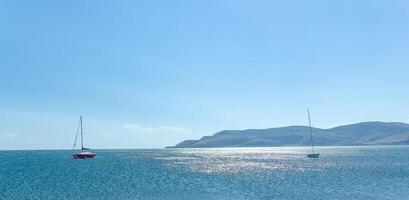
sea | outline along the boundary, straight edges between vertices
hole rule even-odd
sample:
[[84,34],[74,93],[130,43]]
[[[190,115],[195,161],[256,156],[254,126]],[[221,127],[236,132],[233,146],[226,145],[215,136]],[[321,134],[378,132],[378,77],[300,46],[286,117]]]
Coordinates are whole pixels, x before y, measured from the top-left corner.
[[258,200],[281,199],[341,199],[384,200],[409,199],[409,146],[373,146],[371,147],[319,147],[315,150],[321,154],[320,159],[309,159],[305,156],[311,149],[303,147],[247,148],[167,149],[107,150],[95,150],[97,157],[93,159],[77,160],[71,157],[72,151],[61,150],[13,151],[0,151],[0,200],[46,199],[111,200]]

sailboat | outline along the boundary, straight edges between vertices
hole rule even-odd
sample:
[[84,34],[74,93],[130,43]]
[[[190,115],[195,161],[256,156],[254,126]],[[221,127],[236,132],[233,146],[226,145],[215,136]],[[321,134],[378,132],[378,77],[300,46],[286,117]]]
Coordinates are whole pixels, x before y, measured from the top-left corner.
[[80,116],[79,124],[77,130],[73,147],[73,152],[75,149],[78,137],[78,133],[80,132],[81,142],[81,152],[75,153],[72,154],[73,158],[76,159],[84,159],[93,158],[97,155],[96,154],[89,151],[90,150],[89,148],[85,148],[83,144],[84,144],[83,139],[83,129],[82,120],[82,116]]
[[311,122],[310,111],[308,108],[308,112],[309,126],[310,138],[312,150],[312,153],[308,154],[307,155],[308,158],[319,158],[320,154],[315,152],[313,138],[312,129]]

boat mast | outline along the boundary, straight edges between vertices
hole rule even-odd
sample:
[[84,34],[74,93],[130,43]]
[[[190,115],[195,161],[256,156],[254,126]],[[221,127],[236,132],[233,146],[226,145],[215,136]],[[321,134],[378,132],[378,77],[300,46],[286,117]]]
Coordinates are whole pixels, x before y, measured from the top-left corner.
[[314,152],[315,154],[314,145],[312,131],[311,120],[309,107],[308,109],[308,113],[309,125],[310,137],[313,154]]
[[82,120],[82,116],[80,116],[80,122],[81,136],[81,150],[83,150],[83,133]]

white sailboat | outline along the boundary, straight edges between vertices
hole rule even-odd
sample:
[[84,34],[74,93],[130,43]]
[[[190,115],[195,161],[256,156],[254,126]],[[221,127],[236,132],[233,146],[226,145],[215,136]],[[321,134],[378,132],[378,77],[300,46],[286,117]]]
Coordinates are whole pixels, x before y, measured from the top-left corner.
[[315,152],[313,137],[312,129],[311,120],[310,114],[310,110],[308,108],[308,112],[309,126],[310,138],[312,150],[312,153],[307,154],[307,157],[310,158],[319,158],[320,154]]

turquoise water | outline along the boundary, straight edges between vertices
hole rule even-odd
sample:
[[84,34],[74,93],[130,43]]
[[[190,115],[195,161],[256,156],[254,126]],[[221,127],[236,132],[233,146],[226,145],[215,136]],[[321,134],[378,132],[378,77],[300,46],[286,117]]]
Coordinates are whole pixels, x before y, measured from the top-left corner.
[[265,148],[221,149],[169,149],[147,150],[98,150],[96,159],[82,160],[71,159],[71,151],[0,151],[0,199],[114,199],[119,200],[126,199],[151,200],[173,199],[184,200],[207,199],[211,200],[274,199],[409,199],[409,147],[322,147],[317,149],[322,154],[319,160],[307,159],[305,154],[306,148]]

